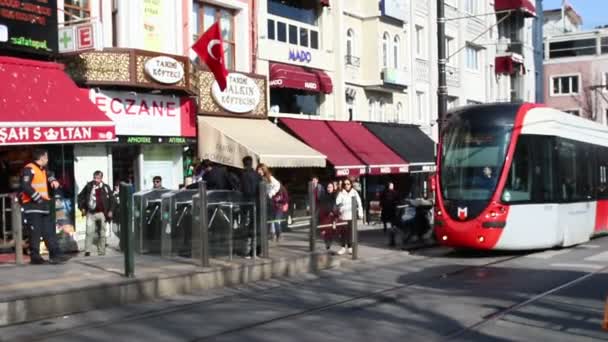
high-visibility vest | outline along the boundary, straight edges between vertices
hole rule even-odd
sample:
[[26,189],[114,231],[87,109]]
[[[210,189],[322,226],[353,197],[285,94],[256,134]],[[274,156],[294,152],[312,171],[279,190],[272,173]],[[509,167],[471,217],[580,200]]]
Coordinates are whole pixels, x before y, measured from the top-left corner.
[[[29,163],[24,167],[32,169],[33,173],[33,177],[31,183],[32,188],[41,195],[41,198],[45,200],[49,200],[48,181],[46,170],[42,170],[37,164],[33,163]],[[32,198],[24,192],[22,194],[22,202],[23,204],[31,202]]]

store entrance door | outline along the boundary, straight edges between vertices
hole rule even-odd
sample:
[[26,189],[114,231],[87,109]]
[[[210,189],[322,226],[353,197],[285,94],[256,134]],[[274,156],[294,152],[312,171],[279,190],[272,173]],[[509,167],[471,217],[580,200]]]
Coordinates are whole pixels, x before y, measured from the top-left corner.
[[122,146],[112,146],[112,159],[113,179],[114,185],[118,184],[122,181],[124,181],[134,185],[136,191],[139,183],[135,181],[138,179],[139,171],[138,164],[140,152],[140,147],[136,145],[126,145]]

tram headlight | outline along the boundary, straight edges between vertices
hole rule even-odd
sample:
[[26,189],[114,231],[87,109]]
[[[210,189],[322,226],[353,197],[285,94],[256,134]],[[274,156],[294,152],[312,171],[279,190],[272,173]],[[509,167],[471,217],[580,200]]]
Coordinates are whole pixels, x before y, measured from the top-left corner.
[[478,238],[477,238],[479,243],[483,243],[485,240],[486,239],[482,236],[478,236]]
[[442,238],[443,241],[447,241],[448,240],[448,236],[447,235],[443,235]]

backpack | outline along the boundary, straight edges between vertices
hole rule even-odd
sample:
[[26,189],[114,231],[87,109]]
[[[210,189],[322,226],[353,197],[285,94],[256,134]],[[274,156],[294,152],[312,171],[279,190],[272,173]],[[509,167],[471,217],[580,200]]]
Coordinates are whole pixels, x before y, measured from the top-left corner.
[[285,213],[288,212],[289,208],[289,195],[287,190],[282,184],[279,191],[272,199],[275,208],[280,210]]

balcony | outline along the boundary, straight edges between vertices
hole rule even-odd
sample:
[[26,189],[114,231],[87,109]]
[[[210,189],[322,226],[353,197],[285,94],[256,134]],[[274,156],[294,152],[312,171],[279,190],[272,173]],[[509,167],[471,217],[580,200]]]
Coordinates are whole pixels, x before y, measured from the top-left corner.
[[536,10],[535,5],[533,0],[495,0],[495,11],[504,11],[513,10],[523,12],[526,17],[536,17]]
[[416,81],[427,82],[429,82],[430,78],[430,66],[428,61],[423,59],[417,58],[416,57],[415,66],[415,77]]
[[346,55],[345,57],[345,61],[346,65],[355,67],[359,67],[360,65],[360,58],[355,56],[350,55]]
[[405,87],[409,86],[409,74],[406,70],[402,69],[390,68],[384,68],[382,72],[382,77],[384,84],[394,85],[399,86]]
[[514,53],[510,53],[505,55],[496,56],[495,61],[495,74],[505,74],[510,75],[517,74],[521,74],[525,73],[524,60],[522,56],[518,54]]

